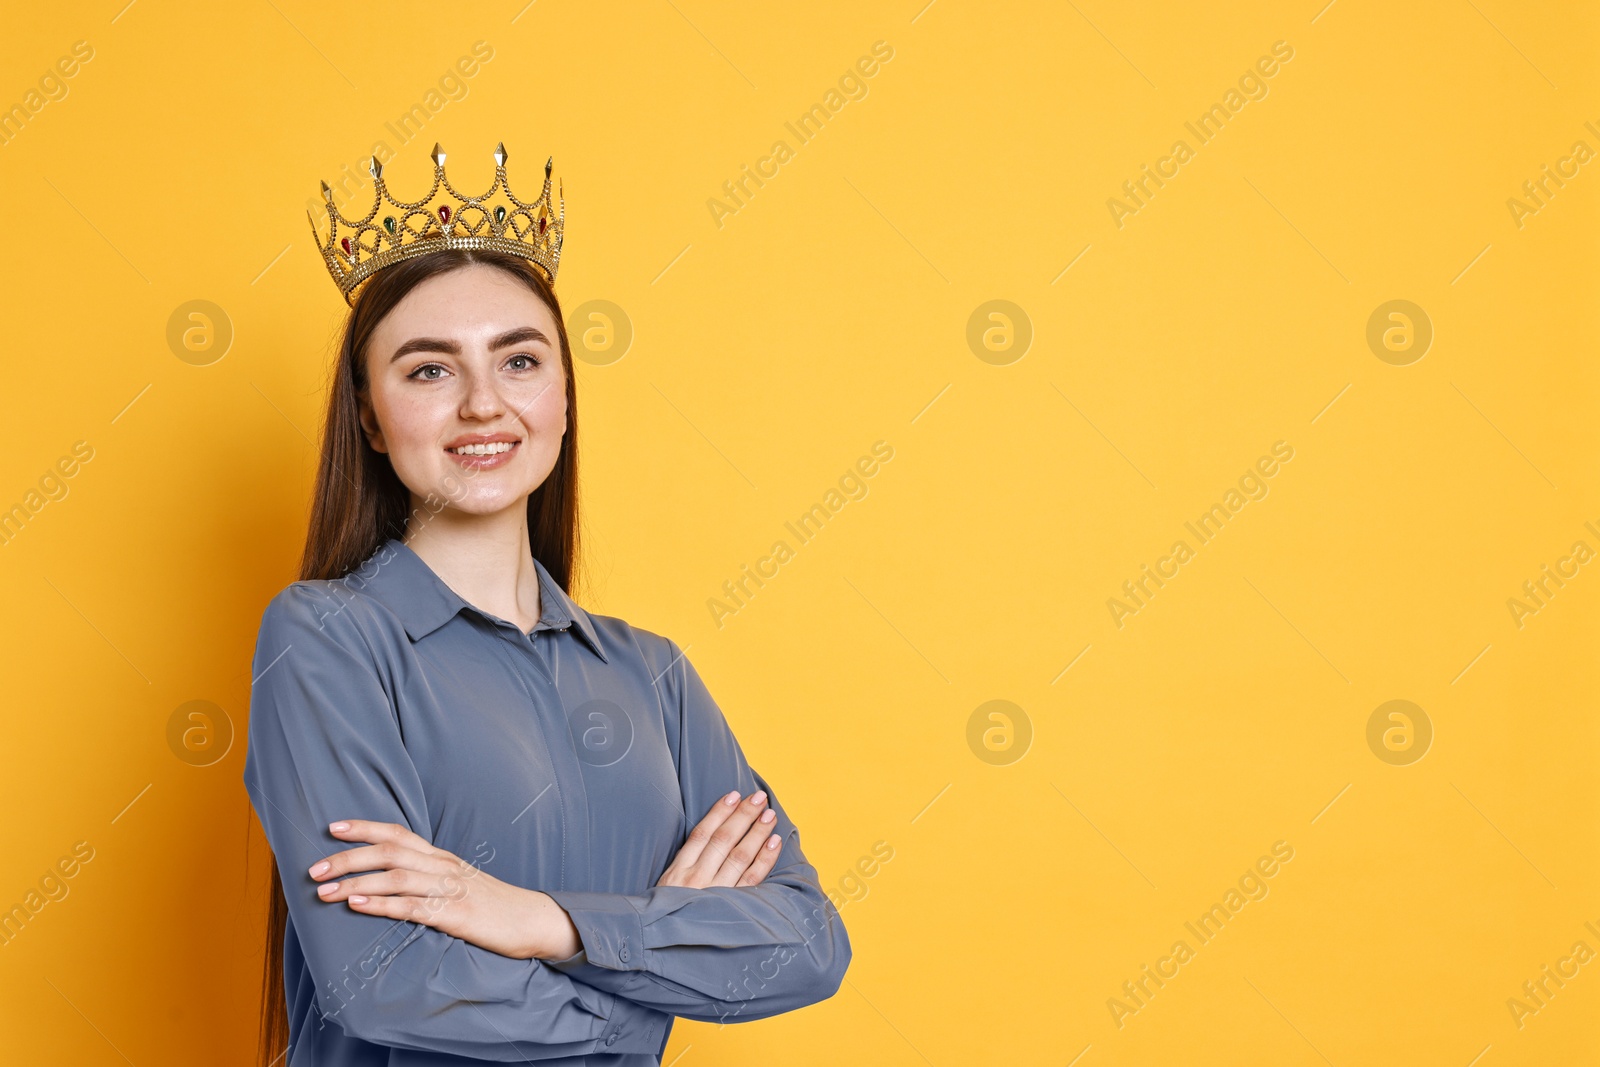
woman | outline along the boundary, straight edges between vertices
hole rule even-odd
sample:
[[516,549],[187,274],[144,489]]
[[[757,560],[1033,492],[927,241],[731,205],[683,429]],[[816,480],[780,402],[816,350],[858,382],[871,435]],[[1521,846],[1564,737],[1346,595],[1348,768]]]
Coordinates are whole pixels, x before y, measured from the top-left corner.
[[530,257],[455,247],[397,260],[372,273],[353,300],[333,380],[302,574],[265,608],[256,652],[245,782],[275,857],[261,1059],[294,1067],[532,1062],[559,1067],[658,1064],[675,1017],[735,1022],[762,1018],[822,1000],[837,991],[852,955],[846,931],[800,847],[799,832],[745,755],[691,663],[668,638],[580,608],[567,594],[577,548],[575,388],[567,336],[545,269]]

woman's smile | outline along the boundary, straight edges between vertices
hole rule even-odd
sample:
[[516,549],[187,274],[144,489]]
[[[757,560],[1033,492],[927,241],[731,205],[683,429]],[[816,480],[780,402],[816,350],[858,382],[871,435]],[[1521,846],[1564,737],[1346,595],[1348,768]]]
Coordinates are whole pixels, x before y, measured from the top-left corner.
[[445,447],[445,451],[461,467],[475,471],[498,468],[511,462],[521,442],[520,438],[505,433],[464,435],[457,438]]

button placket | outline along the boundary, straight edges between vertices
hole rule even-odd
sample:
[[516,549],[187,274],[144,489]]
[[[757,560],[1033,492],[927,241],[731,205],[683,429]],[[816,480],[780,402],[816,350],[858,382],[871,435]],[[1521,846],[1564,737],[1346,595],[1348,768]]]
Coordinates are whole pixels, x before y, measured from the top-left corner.
[[[537,629],[530,635],[530,639],[549,673],[553,684],[559,688],[559,671],[561,659],[559,651],[553,643],[555,634],[568,632],[570,622],[557,626],[546,626],[541,629]],[[537,639],[543,633],[544,639],[542,649]]]
[[[504,623],[506,643],[516,645],[510,668],[523,690],[528,702],[529,713],[536,722],[554,777],[554,785],[561,812],[561,852],[557,888],[566,888],[571,870],[587,871],[589,866],[589,843],[587,839],[588,801],[569,741],[565,705],[549,669],[535,646],[534,634],[525,633],[513,624]],[[523,666],[529,659],[534,664],[531,673]],[[548,705],[554,711],[541,713],[541,705]]]
[[530,655],[543,679],[554,686],[556,679],[544,653],[540,647],[539,635],[548,628],[541,619],[533,631],[525,633],[517,629],[517,646]]
[[560,888],[568,888],[570,875],[576,872],[585,879],[590,868],[589,811],[582,771],[571,743],[566,707],[555,676],[537,639],[540,634],[556,629],[543,617],[530,634],[516,629],[517,658],[531,660],[535,669],[530,677],[520,669],[512,668],[522,682],[530,703],[530,711],[537,720],[554,773],[563,814],[563,826]]

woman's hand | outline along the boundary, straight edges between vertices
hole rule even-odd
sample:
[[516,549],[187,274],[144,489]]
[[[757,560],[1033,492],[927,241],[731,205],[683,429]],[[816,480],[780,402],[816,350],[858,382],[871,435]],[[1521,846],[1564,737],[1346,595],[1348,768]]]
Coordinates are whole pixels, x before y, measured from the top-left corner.
[[781,838],[771,831],[775,818],[774,812],[765,806],[767,794],[757,791],[740,803],[740,793],[734,791],[717,801],[705,817],[690,832],[684,845],[656,884],[696,888],[750,886],[758,885],[772,869],[781,850]]
[[[323,902],[347,901],[351,910],[424,924],[493,952],[516,959],[539,958],[562,959],[577,954],[582,942],[567,913],[548,895],[505,883],[449,852],[433,846],[401,824],[350,820],[330,824],[330,832],[344,840],[372,843],[330,855],[309,868],[312,879],[319,882],[318,895]],[[346,872],[375,871],[346,878]]]

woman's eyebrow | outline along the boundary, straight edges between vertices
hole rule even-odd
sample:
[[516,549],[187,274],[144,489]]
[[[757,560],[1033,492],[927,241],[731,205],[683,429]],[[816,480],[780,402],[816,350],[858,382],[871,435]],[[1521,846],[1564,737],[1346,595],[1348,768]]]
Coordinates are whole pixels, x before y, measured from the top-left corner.
[[512,329],[489,342],[491,350],[495,350],[513,345],[530,342],[541,342],[549,344],[549,340],[543,332],[533,326],[523,326]]
[[[439,352],[456,355],[460,355],[461,345],[457,341],[440,338],[419,337],[407,341],[398,347],[391,359],[391,363],[413,352]],[[490,345],[491,351],[521,343],[534,342],[550,343],[548,337],[540,330],[531,326],[521,326],[508,331],[491,340]]]

